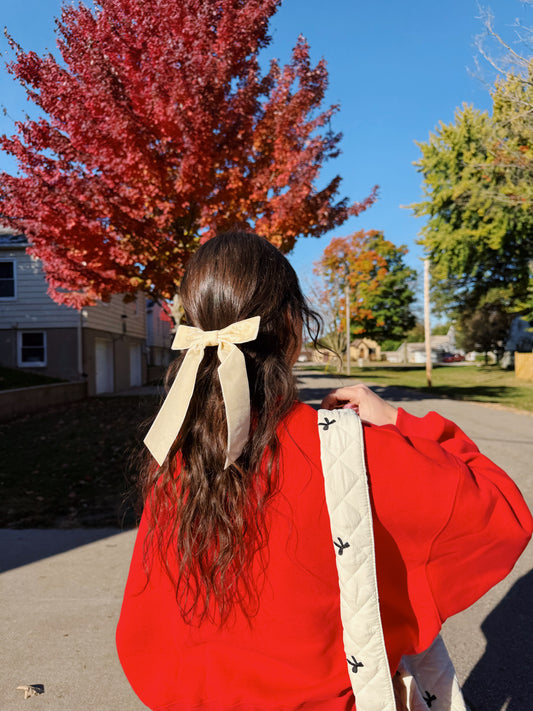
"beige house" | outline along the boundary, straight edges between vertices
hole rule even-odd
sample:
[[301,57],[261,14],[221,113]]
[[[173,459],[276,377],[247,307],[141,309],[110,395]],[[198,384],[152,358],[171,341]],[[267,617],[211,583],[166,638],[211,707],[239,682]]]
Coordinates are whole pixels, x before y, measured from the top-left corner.
[[381,349],[378,343],[371,339],[365,338],[361,338],[353,341],[350,345],[350,358],[356,361],[362,359],[365,361],[381,361]]
[[[371,339],[365,338],[361,338],[353,341],[350,346],[350,357],[352,364],[356,364],[361,357],[364,361],[379,361],[381,358],[381,349],[378,343]],[[308,346],[302,348],[298,362],[310,362],[314,363],[339,365],[339,358],[344,359],[346,352],[341,352],[338,356],[334,353],[325,350],[322,352]]]
[[[109,303],[102,303],[77,310],[54,302],[47,294],[47,283],[39,260],[31,257],[26,252],[27,242],[24,235],[17,235],[6,229],[0,229],[0,365],[15,368],[27,368],[44,374],[69,380],[87,380],[89,395],[118,391],[145,383],[147,379],[147,354],[154,352],[163,366],[164,351],[168,350],[170,325],[155,328],[152,322],[151,345],[147,346],[147,317],[146,298],[140,294],[134,302],[125,303],[120,295],[114,296]],[[148,317],[154,321],[154,308]]]

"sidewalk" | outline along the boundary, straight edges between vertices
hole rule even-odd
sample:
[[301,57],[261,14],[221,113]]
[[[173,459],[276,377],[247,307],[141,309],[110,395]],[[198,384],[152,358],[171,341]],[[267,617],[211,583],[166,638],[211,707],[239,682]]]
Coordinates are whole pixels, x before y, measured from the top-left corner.
[[[115,529],[59,530],[4,530],[0,532],[0,559],[3,572],[0,576],[0,585],[2,644],[0,648],[0,710],[7,711],[137,711],[146,708],[134,695],[121,669],[115,652],[114,633],[136,531],[119,532]],[[44,684],[44,694],[25,699],[19,685]]]

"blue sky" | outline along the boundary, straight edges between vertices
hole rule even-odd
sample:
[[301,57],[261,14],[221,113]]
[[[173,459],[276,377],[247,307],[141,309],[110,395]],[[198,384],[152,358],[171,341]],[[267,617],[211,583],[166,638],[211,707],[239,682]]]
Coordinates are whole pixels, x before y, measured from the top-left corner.
[[[421,179],[412,164],[420,155],[414,141],[425,141],[440,121],[451,122],[456,108],[466,101],[481,109],[490,109],[490,97],[484,79],[490,79],[489,66],[482,63],[482,75],[476,68],[475,38],[483,31],[477,0],[448,0],[444,3],[436,0],[329,0],[285,0],[271,24],[272,43],[265,51],[265,59],[275,56],[285,63],[299,34],[303,34],[310,43],[313,63],[323,57],[327,60],[330,80],[326,103],[340,103],[340,110],[333,120],[332,128],[343,133],[341,156],[327,164],[323,174],[324,181],[337,174],[342,176],[342,194],[353,200],[362,200],[376,183],[380,186],[380,200],[362,215],[319,239],[301,239],[290,258],[302,279],[311,275],[313,265],[333,236],[342,236],[360,229],[379,229],[396,244],[405,244],[409,249],[407,263],[420,270],[422,251],[415,242],[422,223],[401,207],[421,198]],[[19,0],[2,6],[1,21],[24,49],[42,53],[47,48],[55,52],[54,18],[59,15],[62,0]],[[0,72],[0,104],[7,109],[9,117],[0,116],[0,133],[12,133],[12,120],[31,108],[24,93],[1,65]],[[512,22],[519,17],[524,25],[533,25],[533,9],[516,0],[488,0],[481,5],[492,8],[497,28],[509,38],[513,38]],[[14,171],[14,164],[0,153],[0,169]],[[2,35],[0,46],[4,59],[9,56],[6,39]]]

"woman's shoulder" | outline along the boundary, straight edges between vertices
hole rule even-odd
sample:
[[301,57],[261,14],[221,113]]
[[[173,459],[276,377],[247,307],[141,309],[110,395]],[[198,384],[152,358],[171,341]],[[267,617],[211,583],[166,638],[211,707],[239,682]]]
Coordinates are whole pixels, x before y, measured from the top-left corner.
[[297,401],[282,421],[280,429],[294,433],[308,434],[317,432],[318,424],[318,413],[316,409],[304,403]]
[[318,413],[313,407],[298,401],[293,406],[281,422],[278,428],[278,436],[284,450],[295,451],[304,452],[313,459],[320,461],[320,451],[318,427]]

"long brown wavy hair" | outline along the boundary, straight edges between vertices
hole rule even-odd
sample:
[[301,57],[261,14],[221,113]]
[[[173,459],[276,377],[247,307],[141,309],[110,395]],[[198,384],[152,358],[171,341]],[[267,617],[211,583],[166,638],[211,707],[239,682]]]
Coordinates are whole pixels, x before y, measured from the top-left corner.
[[[302,325],[316,344],[320,322],[303,297],[295,272],[285,257],[265,239],[253,234],[238,231],[219,235],[201,246],[190,260],[179,290],[186,323],[204,330],[219,330],[235,322],[259,315],[261,319],[257,340],[239,345],[245,357],[250,390],[252,420],[249,439],[237,463],[224,469],[227,443],[225,411],[217,370],[219,364],[216,347],[207,347],[198,374],[194,392],[185,421],[162,467],[157,468],[152,461],[144,467],[139,479],[145,505],[149,507],[149,528],[145,543],[145,560],[155,553],[159,556],[176,590],[176,599],[184,620],[199,622],[207,618],[224,624],[237,604],[249,618],[257,611],[261,584],[252,573],[252,561],[259,555],[263,573],[267,563],[265,550],[268,536],[264,512],[278,485],[278,426],[298,398],[292,365],[301,345]],[[167,390],[172,383],[183,359],[183,353],[169,368],[166,379]]]

